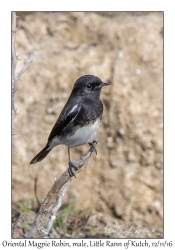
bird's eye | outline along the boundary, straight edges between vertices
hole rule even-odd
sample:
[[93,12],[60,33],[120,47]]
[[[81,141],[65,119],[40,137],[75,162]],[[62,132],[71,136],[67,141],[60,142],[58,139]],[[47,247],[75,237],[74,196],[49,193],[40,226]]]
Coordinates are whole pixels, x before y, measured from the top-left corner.
[[86,88],[89,90],[93,90],[95,86],[91,84],[87,84]]
[[91,83],[90,85],[89,83],[87,86],[88,89],[91,89],[92,87]]

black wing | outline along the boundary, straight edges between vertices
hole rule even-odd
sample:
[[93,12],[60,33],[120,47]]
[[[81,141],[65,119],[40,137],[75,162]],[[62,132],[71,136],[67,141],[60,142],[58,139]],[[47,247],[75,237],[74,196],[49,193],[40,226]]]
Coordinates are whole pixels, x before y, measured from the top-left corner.
[[69,110],[65,107],[62,111],[51,132],[49,136],[48,141],[49,142],[56,136],[63,136],[70,132],[71,124],[73,124],[73,123],[75,119],[79,113],[81,109],[81,105],[77,104],[70,108]]
[[81,110],[78,114],[75,120],[74,121],[74,126],[80,126],[80,127],[88,125],[90,123],[94,123],[99,117],[100,119],[102,118],[103,110],[103,105],[101,101],[102,100],[92,100],[88,98],[86,98],[82,104],[81,102]]

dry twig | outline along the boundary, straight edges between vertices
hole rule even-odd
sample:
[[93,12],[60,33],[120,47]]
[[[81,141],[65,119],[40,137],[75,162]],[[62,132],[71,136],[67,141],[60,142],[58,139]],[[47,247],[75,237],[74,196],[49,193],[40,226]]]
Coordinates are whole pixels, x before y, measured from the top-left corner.
[[[70,177],[68,173],[68,168],[54,183],[46,197],[43,202],[36,216],[33,224],[30,231],[27,236],[27,238],[38,238],[47,237],[52,227],[54,221],[56,217],[56,213],[61,206],[63,197],[67,190],[71,182],[72,177]],[[86,168],[87,163],[92,153],[95,149],[98,141],[94,141],[92,147],[81,157],[75,162],[73,163],[76,167],[77,169],[76,171],[74,170],[76,174],[82,171]],[[51,215],[50,220],[48,224],[47,229],[43,229],[43,222],[45,221],[46,217],[49,213]],[[59,196],[57,204],[55,206],[56,199],[61,189],[61,192]]]
[[31,53],[30,57],[25,61],[24,66],[18,74],[16,77],[16,68],[18,57],[17,59],[15,45],[16,26],[16,13],[14,12],[12,12],[12,139],[13,139],[15,134],[14,131],[14,119],[16,114],[15,103],[14,105],[15,94],[17,87],[17,80],[18,82],[21,76],[25,71],[31,61],[32,61],[33,57],[33,53]]

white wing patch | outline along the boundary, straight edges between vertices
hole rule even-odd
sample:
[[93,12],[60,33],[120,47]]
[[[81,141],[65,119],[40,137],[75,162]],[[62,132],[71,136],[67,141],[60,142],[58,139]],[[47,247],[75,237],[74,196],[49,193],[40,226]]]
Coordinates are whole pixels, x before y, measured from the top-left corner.
[[76,104],[69,112],[67,115],[68,116],[70,114],[77,108],[78,104]]
[[[76,112],[74,116],[70,122],[70,123],[74,121],[78,114],[81,108],[81,105],[76,104],[69,112],[67,115],[68,116],[75,111]],[[68,123],[67,126],[69,125]]]

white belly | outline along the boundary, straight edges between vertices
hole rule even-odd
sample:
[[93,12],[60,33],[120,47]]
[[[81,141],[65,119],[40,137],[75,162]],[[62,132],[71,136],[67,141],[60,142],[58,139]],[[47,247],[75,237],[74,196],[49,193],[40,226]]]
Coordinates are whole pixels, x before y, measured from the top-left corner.
[[64,144],[68,146],[70,148],[77,146],[78,146],[92,142],[95,137],[98,130],[100,124],[100,120],[98,120],[93,124],[89,125],[85,127],[80,128],[76,131],[74,135],[73,135],[67,140],[66,140]]
[[66,139],[63,139],[59,140],[59,138],[55,137],[50,144],[50,148],[52,148],[58,145],[63,144],[70,148],[78,146],[92,142],[95,137],[99,127],[100,123],[100,119],[99,118],[96,122],[90,125],[80,128],[70,137]]

